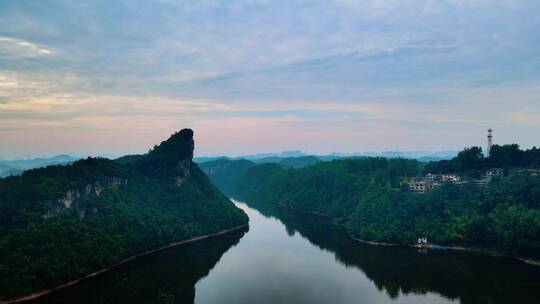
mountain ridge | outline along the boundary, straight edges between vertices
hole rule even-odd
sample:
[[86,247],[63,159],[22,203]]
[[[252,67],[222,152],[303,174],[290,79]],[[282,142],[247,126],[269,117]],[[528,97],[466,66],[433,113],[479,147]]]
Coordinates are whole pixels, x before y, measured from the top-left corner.
[[78,159],[66,154],[61,154],[49,158],[45,157],[41,157],[29,159],[4,160],[0,160],[0,178],[13,175],[18,175],[22,174],[26,170],[33,169],[47,166],[52,165],[64,164],[68,164]]
[[22,175],[0,179],[0,256],[4,257],[0,263],[0,301],[45,289],[49,289],[107,267],[131,256],[195,237],[211,234],[247,224],[248,217],[216,188],[192,160],[194,145],[192,129],[185,129],[178,132],[136,160],[127,163],[101,158],[87,158],[66,166],[58,165],[25,171]]

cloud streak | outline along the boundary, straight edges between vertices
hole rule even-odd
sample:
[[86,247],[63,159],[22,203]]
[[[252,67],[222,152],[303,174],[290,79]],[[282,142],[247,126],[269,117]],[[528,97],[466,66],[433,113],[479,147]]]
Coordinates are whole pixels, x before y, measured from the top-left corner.
[[28,57],[45,56],[54,55],[56,52],[53,50],[36,44],[26,40],[9,37],[0,36],[0,56],[10,58],[21,58]]

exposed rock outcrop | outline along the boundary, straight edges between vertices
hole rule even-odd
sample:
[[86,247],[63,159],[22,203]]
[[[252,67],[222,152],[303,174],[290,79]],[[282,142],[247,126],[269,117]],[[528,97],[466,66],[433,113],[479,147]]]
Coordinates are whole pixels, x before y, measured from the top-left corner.
[[102,187],[103,182],[96,181],[96,182],[88,184],[81,189],[69,189],[62,197],[57,199],[58,204],[50,207],[42,217],[45,218],[52,218],[61,213],[63,209],[69,209],[76,208],[80,218],[85,218],[86,210],[77,206],[77,201],[82,198],[93,195],[99,197],[104,189],[118,189],[122,186],[128,184],[128,179],[119,177],[110,177],[105,181]]
[[74,200],[80,198],[80,194],[78,190],[68,190],[64,196],[64,197],[58,199],[58,202],[62,204],[67,208],[71,208],[72,205]]
[[175,133],[169,138],[153,148],[149,153],[138,157],[130,157],[134,159],[131,165],[138,169],[141,173],[169,181],[173,180],[180,185],[190,175],[192,168],[192,163],[194,148],[193,131],[190,129],[184,129]]
[[[82,190],[76,189],[71,189],[67,191],[63,197],[58,199],[58,202],[64,205],[68,209],[72,207],[74,201],[83,197],[91,195],[93,192],[98,198],[103,190],[102,183],[98,182],[91,184],[87,184]],[[105,188],[112,189],[118,189],[119,187],[128,183],[128,179],[116,177],[112,177],[107,179],[105,183]]]

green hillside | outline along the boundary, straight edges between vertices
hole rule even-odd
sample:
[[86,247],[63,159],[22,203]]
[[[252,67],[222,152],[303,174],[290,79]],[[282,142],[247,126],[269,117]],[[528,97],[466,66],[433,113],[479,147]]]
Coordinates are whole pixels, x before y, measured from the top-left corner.
[[212,185],[206,175],[192,162],[193,152],[193,131],[186,129],[176,133],[146,154],[124,163],[103,159],[90,158],[78,161],[68,166],[55,166],[27,171],[21,176],[0,179],[0,285],[1,299],[9,298],[53,287],[111,265],[136,254],[174,242],[247,224],[248,217]]
[[[224,190],[257,200],[261,200],[327,216],[337,223],[342,224],[353,237],[371,241],[405,244],[414,244],[419,237],[425,237],[432,243],[454,246],[464,246],[498,251],[514,255],[540,257],[540,177],[536,176],[512,174],[491,179],[487,188],[478,187],[469,176],[464,175],[465,182],[457,184],[448,182],[424,194],[408,192],[407,178],[422,175],[428,167],[435,168],[437,163],[425,164],[415,160],[376,158],[362,158],[324,162],[300,169],[284,169],[276,164],[262,164],[243,169],[235,178],[229,181],[229,188]],[[519,161],[497,154],[492,158],[483,159],[482,163],[496,163],[508,168],[517,163],[534,163],[528,160]],[[462,157],[469,158],[464,152],[450,162],[460,164],[467,163]],[[475,176],[475,168],[462,167],[462,171]],[[536,149],[520,153],[528,158]],[[496,159],[509,159],[511,165]]]

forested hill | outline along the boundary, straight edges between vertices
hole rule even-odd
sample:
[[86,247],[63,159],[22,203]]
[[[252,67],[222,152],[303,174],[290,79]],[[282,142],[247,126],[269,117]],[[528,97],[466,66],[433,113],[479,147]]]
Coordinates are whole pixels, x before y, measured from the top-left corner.
[[[352,236],[364,240],[405,244],[414,244],[419,237],[427,237],[430,242],[445,245],[463,246],[494,250],[515,255],[540,257],[540,176],[516,175],[491,179],[487,188],[480,188],[471,180],[458,184],[446,183],[424,194],[410,193],[407,186],[408,177],[421,175],[426,169],[424,164],[415,160],[374,158],[362,159],[334,160],[299,169],[286,169],[274,164],[264,164],[238,168],[240,172],[233,172],[225,190],[244,199],[261,200],[331,217],[336,222],[344,226]],[[220,171],[216,168],[208,175],[213,180]]]
[[186,129],[176,133],[146,154],[130,158],[126,162],[97,158],[82,159],[68,166],[55,166],[27,171],[20,176],[0,179],[0,279],[0,299],[6,299],[53,287],[107,267],[133,255],[178,241],[243,225],[248,221],[247,216],[237,208],[216,188],[192,160],[194,144],[192,130]]
[[242,160],[219,159],[217,160],[206,162],[199,165],[204,173],[209,176],[214,184],[225,193],[230,193],[236,187],[235,183],[236,183],[238,177],[246,170],[251,167],[257,165],[249,160],[240,159]]
[[[243,159],[230,159],[224,158],[200,163],[199,165],[203,172],[212,177],[212,182],[226,193],[234,187],[233,182],[239,175],[247,169],[258,164],[275,164],[285,169],[292,168],[301,168],[322,162],[322,160],[314,156],[302,156],[298,157],[288,157],[284,158],[278,157],[272,157],[261,159],[254,161]],[[138,156],[129,156],[130,160]],[[127,159],[123,159],[120,161],[128,161]]]
[[472,147],[466,148],[451,160],[434,161],[427,164],[424,171],[434,173],[461,173],[472,176],[480,176],[486,169],[495,168],[502,168],[505,172],[509,172],[513,168],[540,168],[540,148],[534,147],[530,149],[523,150],[516,144],[510,144],[506,145],[494,145],[490,150],[489,156],[485,157],[481,147]]

